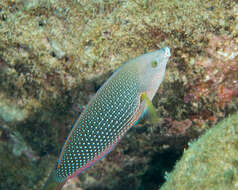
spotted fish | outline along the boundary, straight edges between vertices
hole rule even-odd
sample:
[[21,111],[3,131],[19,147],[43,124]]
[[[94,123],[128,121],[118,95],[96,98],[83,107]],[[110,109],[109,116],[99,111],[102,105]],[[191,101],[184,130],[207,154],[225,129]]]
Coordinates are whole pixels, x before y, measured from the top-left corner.
[[167,63],[170,56],[170,49],[166,47],[159,50],[139,56],[129,61],[119,68],[104,84],[97,92],[95,96],[90,102],[85,110],[80,116],[74,125],[63,147],[59,156],[58,161],[47,182],[44,188],[46,190],[57,189],[57,190],[61,189],[67,180],[77,175],[89,167],[102,158],[111,151],[130,128],[135,125],[144,114],[146,112],[155,113],[149,108],[153,106],[151,102],[163,79]]

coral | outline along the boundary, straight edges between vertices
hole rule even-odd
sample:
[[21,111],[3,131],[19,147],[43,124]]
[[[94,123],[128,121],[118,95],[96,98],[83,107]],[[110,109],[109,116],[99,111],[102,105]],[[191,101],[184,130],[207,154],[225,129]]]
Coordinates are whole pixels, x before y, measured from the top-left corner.
[[237,138],[238,132],[238,112],[220,122],[207,131],[196,141],[190,143],[189,147],[184,153],[180,161],[176,165],[172,173],[167,174],[167,180],[165,184],[159,190],[168,190],[172,189],[181,190],[201,190],[205,189],[228,190],[234,190],[238,188],[238,170],[237,166],[238,162],[237,158],[238,152],[238,142]]
[[185,102],[191,101],[191,98],[197,100],[202,97],[210,97],[212,96],[217,99],[217,109],[221,109],[224,110],[226,104],[230,102],[234,97],[238,97],[238,67],[237,63],[238,59],[238,51],[237,38],[233,39],[226,36],[222,37],[211,34],[207,36],[209,41],[207,46],[206,51],[208,55],[207,57],[203,56],[197,57],[194,64],[204,67],[204,78],[197,80],[195,86],[188,86],[189,90],[189,94],[185,98]]

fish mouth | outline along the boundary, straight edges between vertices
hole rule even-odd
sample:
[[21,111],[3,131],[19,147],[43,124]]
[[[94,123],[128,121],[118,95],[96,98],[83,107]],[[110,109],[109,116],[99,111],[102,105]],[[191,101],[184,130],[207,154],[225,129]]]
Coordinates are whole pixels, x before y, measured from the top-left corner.
[[169,47],[165,47],[164,50],[164,56],[165,58],[169,58],[171,55],[170,48]]

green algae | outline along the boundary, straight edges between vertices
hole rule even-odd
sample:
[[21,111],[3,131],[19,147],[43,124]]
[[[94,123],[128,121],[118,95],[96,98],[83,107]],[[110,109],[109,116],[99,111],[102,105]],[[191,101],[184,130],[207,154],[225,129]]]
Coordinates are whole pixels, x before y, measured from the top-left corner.
[[0,96],[1,99],[0,104],[0,116],[1,120],[5,121],[6,122],[13,122],[11,123],[18,122],[24,120],[27,116],[27,111],[19,106],[17,106],[17,104],[9,101],[7,98],[4,98]]
[[237,144],[238,126],[238,114],[236,113],[223,121],[214,126],[210,129],[205,132],[198,140],[190,144],[188,149],[184,153],[182,158],[176,165],[173,171],[168,176],[167,182],[162,186],[161,190],[173,189],[180,190],[192,190],[194,189],[199,190],[205,189],[228,190],[233,190],[237,189],[238,171],[236,163],[238,154]]

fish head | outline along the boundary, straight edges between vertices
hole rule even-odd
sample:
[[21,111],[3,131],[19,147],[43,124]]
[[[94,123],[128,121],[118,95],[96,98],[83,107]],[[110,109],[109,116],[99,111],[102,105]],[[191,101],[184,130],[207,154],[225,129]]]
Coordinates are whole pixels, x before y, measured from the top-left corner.
[[169,47],[165,47],[161,49],[150,53],[145,54],[139,57],[135,60],[138,65],[139,80],[140,86],[140,92],[142,93],[146,93],[147,97],[151,100],[152,100],[158,89],[163,79],[166,67],[168,60],[171,55]]

